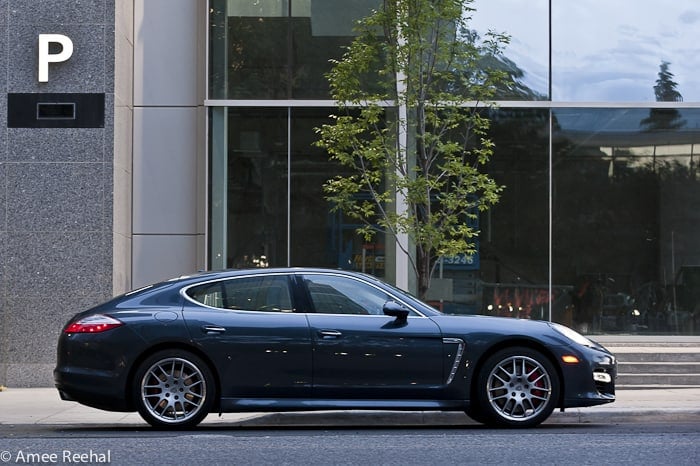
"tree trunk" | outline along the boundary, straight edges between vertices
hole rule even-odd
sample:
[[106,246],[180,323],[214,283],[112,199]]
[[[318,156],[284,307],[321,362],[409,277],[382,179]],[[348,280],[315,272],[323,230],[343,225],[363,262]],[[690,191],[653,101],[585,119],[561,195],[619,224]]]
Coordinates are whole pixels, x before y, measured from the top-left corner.
[[417,262],[417,269],[418,277],[417,275],[418,295],[421,300],[425,300],[428,290],[430,286],[431,274],[430,254],[421,248],[416,248]]

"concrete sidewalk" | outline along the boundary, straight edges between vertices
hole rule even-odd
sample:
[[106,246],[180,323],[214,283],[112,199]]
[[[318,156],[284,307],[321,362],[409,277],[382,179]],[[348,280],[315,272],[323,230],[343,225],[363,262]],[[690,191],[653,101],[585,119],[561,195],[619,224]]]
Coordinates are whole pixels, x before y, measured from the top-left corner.
[[[563,413],[555,411],[545,424],[566,423],[681,422],[700,422],[700,388],[670,389],[658,388],[647,390],[617,390],[617,402],[596,407],[568,409]],[[477,424],[461,412],[443,412],[351,411],[325,411],[297,413],[226,413],[221,416],[210,414],[201,426],[261,427],[304,426],[344,427],[351,426],[436,426]],[[32,424],[49,425],[115,425],[139,428],[148,426],[137,413],[116,413],[103,411],[60,400],[57,391],[52,388],[10,388],[0,392],[0,433],[3,426]]]

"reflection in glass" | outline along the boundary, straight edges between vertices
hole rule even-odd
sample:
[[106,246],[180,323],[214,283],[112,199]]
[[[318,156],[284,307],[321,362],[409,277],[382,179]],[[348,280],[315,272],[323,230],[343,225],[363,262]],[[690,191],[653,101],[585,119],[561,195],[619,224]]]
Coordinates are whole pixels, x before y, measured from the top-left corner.
[[367,14],[379,4],[379,0],[325,0],[321,1],[301,0],[262,0],[254,2],[239,0],[211,0],[209,24],[210,30],[210,99],[328,99],[328,85],[325,75],[331,68],[329,60],[341,58],[344,48],[353,38],[353,28],[356,21]]
[[253,267],[283,266],[287,265],[287,140],[287,109],[254,109],[232,108],[228,110],[228,134],[227,183],[226,190],[228,199],[226,212],[228,225],[227,248],[227,266],[236,268]]
[[481,216],[478,243],[478,253],[471,262],[445,265],[442,277],[454,280],[454,303],[442,305],[445,311],[459,313],[480,313],[527,318],[547,318],[548,250],[548,110],[500,109],[492,113],[492,127],[489,134],[495,145],[495,151],[487,169],[497,184],[506,185],[499,202]]
[[224,94],[214,98],[263,99],[288,98],[290,83],[289,65],[287,60],[290,31],[288,0],[263,0],[256,3],[236,1],[219,1],[214,4],[225,4],[225,12],[223,16],[223,37],[212,37],[212,42],[217,39],[224,42],[219,48],[225,50],[225,54],[218,54],[215,59],[225,59],[223,63],[214,62],[213,67],[216,73],[222,73],[225,83]]
[[472,6],[477,10],[472,15],[471,24],[475,31],[482,36],[489,30],[506,33],[512,38],[505,50],[501,68],[509,73],[512,81],[519,83],[519,92],[500,93],[498,100],[547,100],[549,81],[548,75],[549,63],[549,0],[475,0]]
[[331,205],[324,199],[323,184],[328,178],[344,169],[330,160],[328,154],[314,145],[316,138],[315,128],[329,122],[329,109],[314,109],[212,108],[212,123],[210,174],[210,263],[217,268],[292,266],[326,267],[362,271],[381,277],[385,276],[385,251],[383,235],[377,235],[373,243],[365,243],[355,232],[357,225],[343,222],[341,213],[331,213]]
[[[653,102],[655,98],[653,89],[660,63],[669,62],[685,101],[700,101],[700,77],[697,72],[700,67],[696,50],[700,37],[700,11],[696,0],[675,0],[671,2],[660,2],[656,0],[582,0],[574,2],[566,0],[552,0],[552,71],[553,101]],[[517,18],[527,24],[528,16]]]
[[356,21],[369,14],[373,8],[377,8],[382,3],[378,0],[311,0],[308,14],[304,17],[292,17],[292,49],[289,60],[292,71],[292,84],[291,97],[297,99],[329,99],[329,86],[325,75],[331,71],[331,59],[341,59],[345,49],[355,37],[354,29]]
[[291,123],[291,246],[291,263],[295,266],[325,266],[366,272],[382,278],[385,272],[385,256],[383,235],[377,235],[371,243],[365,242],[355,231],[360,225],[348,221],[341,212],[331,212],[332,206],[325,198],[323,186],[328,179],[337,174],[347,173],[348,169],[331,160],[326,152],[313,144],[318,137],[314,129],[330,122],[329,109],[293,109]]
[[646,130],[642,122],[649,117],[649,109],[563,109],[554,111],[555,122],[553,173],[553,280],[555,285],[570,287],[569,300],[564,322],[588,333],[639,332],[662,333],[693,333],[700,330],[700,244],[696,240],[700,225],[700,182],[697,176],[697,153],[700,143],[700,110],[678,110],[688,125],[678,129]]
[[[700,109],[690,109],[688,102],[700,102],[700,57],[694,49],[700,40],[700,13],[694,0],[678,0],[661,4],[656,0],[475,0],[472,26],[482,37],[489,28],[512,36],[500,67],[508,71],[513,85],[499,91],[498,100],[582,102],[686,102],[647,108],[554,108],[550,163],[549,109],[501,108],[493,113],[491,136],[497,147],[488,169],[497,182],[506,186],[499,204],[480,216],[477,257],[451,257],[438,272],[436,282],[452,290],[450,302],[435,303],[448,312],[487,314],[546,319],[550,304],[553,319],[588,333],[663,333],[700,334],[700,247],[696,239],[700,226],[700,188],[697,173],[700,132]],[[323,182],[339,170],[314,144],[314,129],[326,121],[329,109],[210,107],[210,267],[304,265],[361,270],[394,281],[396,251],[381,236],[369,245],[354,233],[356,226],[338,213],[331,213],[322,191]],[[209,0],[209,99],[260,99],[328,99],[328,85],[323,75],[353,37],[352,23],[381,3],[377,0]],[[552,96],[549,92],[549,4],[552,8]],[[549,284],[549,229],[552,233],[552,280]],[[554,205],[550,213],[550,179]]]
[[304,280],[308,289],[310,297],[314,306],[315,312],[326,314],[383,315],[383,308],[386,302],[393,299],[384,292],[362,282],[344,277],[338,277],[323,275],[310,275],[304,275]]

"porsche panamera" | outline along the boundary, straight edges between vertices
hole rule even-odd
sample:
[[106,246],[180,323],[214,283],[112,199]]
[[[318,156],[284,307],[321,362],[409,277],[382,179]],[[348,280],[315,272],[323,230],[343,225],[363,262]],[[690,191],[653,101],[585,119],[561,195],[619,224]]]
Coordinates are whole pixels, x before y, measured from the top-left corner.
[[125,294],[74,316],[64,327],[58,341],[55,383],[62,399],[109,411],[136,411],[153,427],[178,429],[195,427],[211,412],[268,412],[346,409],[369,410],[462,411],[480,423],[503,427],[534,427],[547,419],[553,410],[604,404],[615,401],[616,358],[604,347],[564,326],[550,322],[470,315],[446,315],[406,293],[371,276],[347,271],[305,268],[211,271],[152,285]]

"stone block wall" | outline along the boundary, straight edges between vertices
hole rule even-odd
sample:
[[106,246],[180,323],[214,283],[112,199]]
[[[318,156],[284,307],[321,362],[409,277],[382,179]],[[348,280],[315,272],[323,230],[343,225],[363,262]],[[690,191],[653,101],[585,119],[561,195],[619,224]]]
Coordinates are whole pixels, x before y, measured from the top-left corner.
[[[113,295],[114,123],[115,0],[0,0],[0,385],[11,387],[51,386],[57,338],[62,326],[72,315]],[[95,93],[105,95],[104,126],[96,128],[44,128],[8,127],[8,93]],[[38,81],[38,34],[63,34],[72,40],[74,48],[71,58],[64,62],[49,64],[49,82]]]

